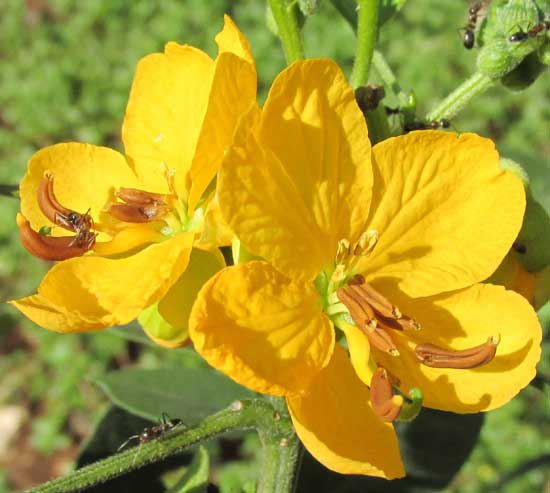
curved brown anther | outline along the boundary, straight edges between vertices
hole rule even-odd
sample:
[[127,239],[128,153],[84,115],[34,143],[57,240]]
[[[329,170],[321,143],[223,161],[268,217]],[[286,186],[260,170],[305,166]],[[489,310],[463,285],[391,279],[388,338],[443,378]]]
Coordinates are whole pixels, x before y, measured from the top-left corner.
[[374,312],[370,306],[362,301],[362,299],[355,294],[353,290],[346,286],[338,288],[337,295],[341,302],[349,309],[352,319],[359,328],[364,328],[365,326],[376,327],[377,324],[373,324],[376,320]]
[[371,345],[379,350],[390,354],[397,357],[400,353],[388,332],[378,325],[378,321],[372,308],[364,299],[359,292],[354,289],[354,285],[342,286],[337,291],[337,295],[340,300],[349,310],[351,316],[357,327],[365,332]]
[[361,295],[375,311],[384,317],[398,319],[402,317],[400,310],[381,294],[365,281],[364,277],[360,275],[355,275],[348,283],[357,293]]
[[162,210],[154,206],[146,206],[140,207],[132,205],[115,203],[110,205],[108,212],[114,217],[122,221],[133,223],[145,223],[153,221],[162,216],[167,211],[163,208]]
[[365,331],[371,345],[379,350],[387,353],[393,356],[399,356],[400,353],[392,339],[389,333],[381,327],[377,326],[376,328],[372,329],[368,328]]
[[116,194],[118,198],[130,205],[140,206],[151,205],[166,205],[166,196],[162,194],[150,192],[132,188],[121,187]]
[[59,261],[82,255],[92,248],[95,243],[96,235],[87,230],[79,231],[76,236],[56,237],[45,236],[38,233],[31,228],[29,223],[21,214],[17,214],[17,221],[21,242],[27,251],[33,255],[44,260],[55,261]]
[[421,326],[419,322],[418,322],[413,318],[412,318],[405,315],[396,320],[396,322],[403,330],[407,331],[412,330],[417,331],[421,330]]
[[430,367],[443,368],[472,369],[489,363],[495,356],[497,347],[500,341],[500,336],[493,336],[488,338],[486,342],[478,346],[462,350],[455,350],[445,349],[430,343],[418,345],[415,349],[415,354],[418,360],[423,364]]
[[37,199],[39,207],[45,216],[53,223],[70,231],[76,232],[87,231],[93,227],[93,220],[88,210],[86,213],[82,214],[67,208],[60,204],[54,193],[53,186],[53,175],[46,173],[39,185],[37,193]]
[[122,221],[133,223],[147,223],[159,219],[168,212],[168,208],[165,195],[145,191],[136,189],[123,187],[115,194],[125,203],[113,203],[109,206],[108,211],[113,217]]
[[371,382],[371,404],[374,411],[381,420],[388,422],[392,422],[399,416],[404,399],[400,396],[394,396],[393,392],[391,376],[384,368],[378,367],[373,376]]

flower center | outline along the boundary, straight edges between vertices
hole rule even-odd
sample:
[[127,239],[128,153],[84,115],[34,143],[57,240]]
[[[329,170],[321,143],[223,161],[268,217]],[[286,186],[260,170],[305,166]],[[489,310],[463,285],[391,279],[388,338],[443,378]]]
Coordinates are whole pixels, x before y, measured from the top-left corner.
[[362,275],[356,275],[344,286],[337,289],[337,297],[347,307],[355,325],[363,331],[367,336],[371,345],[382,351],[398,357],[399,352],[389,332],[393,330],[420,330],[420,324],[410,317],[403,315],[399,309],[367,283]]
[[[204,212],[202,207],[197,207],[190,216],[186,206],[176,191],[174,183],[175,170],[165,167],[165,177],[168,185],[169,193],[164,194],[152,192],[134,188],[122,187],[116,192],[114,200],[109,203],[105,209],[106,214],[118,221],[114,223],[108,221],[101,225],[113,238],[120,232],[124,232],[124,237],[136,237],[129,243],[139,243],[139,237],[142,243],[157,242],[183,231],[198,231],[203,227],[204,219]],[[101,249],[107,254],[110,247],[106,245]],[[117,249],[119,245],[112,245]],[[132,244],[130,248],[137,246]]]
[[115,196],[123,202],[112,202],[108,208],[108,213],[117,219],[121,221],[132,223],[145,223],[161,219],[169,212],[168,202],[171,197],[167,195],[143,191],[138,189],[121,187]]
[[[378,237],[375,231],[367,231],[353,247],[346,239],[339,242],[336,258],[336,266],[328,284],[328,304],[326,311],[336,325],[343,327],[351,322],[365,334],[371,347],[395,357],[400,357],[400,351],[410,351],[409,347],[404,344],[398,348],[394,340],[397,331],[404,335],[423,329],[414,318],[403,313],[398,307],[366,281],[362,275],[356,274],[350,278],[348,273],[352,272],[356,266],[358,257],[370,254],[374,248]],[[408,420],[414,417],[413,407],[418,413],[422,400],[422,395],[419,389],[411,389],[410,400],[406,400],[398,393],[399,381],[375,361],[376,352],[371,352],[369,367],[376,368],[371,379],[371,405],[376,414],[384,421],[393,421],[406,415]],[[490,336],[484,344],[461,350],[446,349],[431,343],[417,344],[414,348],[415,357],[423,365],[435,368],[470,369],[488,364],[495,356],[500,336]]]

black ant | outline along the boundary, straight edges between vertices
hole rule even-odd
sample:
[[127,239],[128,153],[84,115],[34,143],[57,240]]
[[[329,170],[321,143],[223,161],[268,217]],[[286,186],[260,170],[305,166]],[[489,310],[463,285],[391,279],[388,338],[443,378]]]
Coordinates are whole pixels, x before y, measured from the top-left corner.
[[483,2],[475,2],[468,10],[468,24],[464,27],[463,44],[466,49],[471,49],[474,47],[475,39],[475,30],[479,14],[483,7]]
[[417,130],[436,129],[441,128],[445,129],[450,128],[451,124],[450,120],[443,118],[443,119],[426,122],[422,121],[415,121],[405,125],[403,130],[406,132]]
[[129,442],[137,438],[140,446],[162,436],[167,432],[172,430],[179,426],[183,425],[183,421],[178,418],[170,419],[166,413],[163,413],[161,417],[160,424],[144,429],[140,434],[131,436],[118,448],[117,452],[124,448]]
[[520,31],[514,33],[508,38],[509,42],[520,42],[524,41],[529,38],[533,38],[542,32],[550,29],[550,21],[544,21],[534,26],[528,31],[526,32],[520,29]]

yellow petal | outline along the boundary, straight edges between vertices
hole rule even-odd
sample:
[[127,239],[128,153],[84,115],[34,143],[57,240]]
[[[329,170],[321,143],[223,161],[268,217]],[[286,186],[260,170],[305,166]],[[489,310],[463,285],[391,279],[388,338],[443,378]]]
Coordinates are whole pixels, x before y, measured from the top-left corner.
[[[535,368],[540,358],[541,328],[534,310],[523,297],[512,291],[506,291],[503,287],[487,284],[478,284],[456,292],[422,299],[411,299],[396,292],[391,293],[391,299],[398,304],[401,311],[416,318],[422,326],[421,331],[392,332],[392,336],[402,354],[398,357],[386,356],[372,348],[375,359],[399,378],[405,391],[412,387],[420,387],[424,394],[424,406],[461,413],[466,413],[491,410],[505,404],[533,379],[536,373]],[[412,352],[417,343],[431,343],[449,349],[463,349],[485,343],[490,336],[501,336],[495,357],[489,364],[473,369],[451,369],[431,368],[419,363]],[[389,290],[377,286],[385,295]]]
[[369,386],[374,372],[373,371],[369,364],[370,360],[370,343],[365,333],[354,325],[345,323],[338,326],[343,331],[345,335],[350,356],[350,360],[359,378]]
[[333,261],[339,239],[346,238],[353,242],[363,231],[368,213],[371,192],[370,145],[364,118],[355,101],[353,91],[338,66],[330,60],[317,59],[297,62],[281,73],[274,82],[261,115],[254,109],[242,120],[221,171],[219,194],[222,213],[244,245],[250,252],[270,260],[276,268],[288,275],[306,280],[313,278]]
[[188,208],[192,212],[204,191],[217,172],[220,166],[225,153],[232,140],[238,120],[256,99],[257,76],[253,65],[234,54],[226,52],[219,55],[215,62],[215,69],[208,102],[191,167],[190,174],[192,184]]
[[176,170],[176,187],[179,194],[186,200],[188,191],[187,176],[195,151],[203,119],[206,112],[214,71],[214,62],[207,54],[193,47],[172,42],[166,45],[164,54],[152,54],[145,57],[139,62],[130,95],[122,130],[126,154],[143,184],[142,187],[149,191],[167,192],[166,168]]
[[439,131],[421,131],[383,141],[373,148],[374,188],[369,227],[379,230],[380,237],[372,256],[366,259],[360,269],[366,271],[368,281],[377,278],[393,278],[401,289],[412,296],[427,296],[464,287],[484,280],[493,273],[509,250],[521,227],[525,203],[525,194],[522,182],[511,173],[499,168],[499,158],[492,141],[473,134],[458,135]]
[[143,309],[161,298],[180,276],[187,266],[194,234],[181,234],[164,242],[152,245],[133,255],[125,258],[113,259],[87,255],[67,260],[56,264],[45,276],[36,295],[11,302],[29,318],[42,327],[61,332],[73,332],[91,330],[117,324],[125,324],[136,318]]
[[[52,224],[40,210],[37,200],[37,190],[47,170],[54,176],[53,188],[57,199],[65,207],[83,213],[89,209],[95,222],[100,222],[100,214],[109,200],[112,200],[114,192],[119,186],[136,187],[136,179],[122,154],[108,148],[78,143],[63,143],[46,147],[34,154],[29,162],[27,171],[20,185],[21,211],[30,222],[33,229],[38,230],[43,226]],[[69,234],[65,229],[57,227],[52,229],[52,234],[62,236]]]
[[58,332],[64,333],[68,333],[90,331],[101,329],[116,324],[115,317],[110,313],[96,306],[95,312],[89,317],[82,313],[75,313],[63,306],[56,305],[40,294],[37,294],[8,302],[14,306],[28,318],[37,324],[47,329]]
[[204,248],[209,249],[217,248],[221,246],[230,246],[234,236],[232,231],[224,219],[220,207],[217,193],[215,193],[208,203],[205,215],[204,228],[198,242],[199,245]]
[[313,286],[291,281],[280,274],[266,262],[254,261],[224,269],[208,281],[200,292],[193,307],[189,321],[190,336],[197,350],[212,366],[225,373],[239,383],[259,392],[276,395],[286,395],[304,392],[322,367],[327,364],[334,347],[334,331],[331,323],[321,310],[318,294]]
[[96,254],[103,256],[109,256],[124,253],[148,243],[153,243],[160,242],[166,239],[166,236],[150,225],[149,223],[132,225],[120,230],[113,236],[111,240],[102,242],[96,242],[93,249]]
[[193,249],[189,263],[186,270],[158,303],[158,314],[165,321],[165,325],[154,326],[146,323],[142,324],[147,334],[156,340],[161,340],[167,343],[173,344],[186,341],[188,337],[188,321],[192,306],[199,291],[208,279],[225,266],[217,256],[201,250]]
[[222,30],[215,38],[219,50],[219,54],[226,52],[232,53],[242,58],[255,67],[255,63],[253,58],[248,40],[246,38],[228,15],[224,15],[224,26]]
[[374,413],[370,405],[370,391],[356,376],[344,350],[337,345],[330,363],[318,376],[307,395],[287,398],[288,407],[297,433],[305,447],[317,460],[330,469],[343,474],[364,474],[391,479],[404,476],[405,472],[401,461],[397,438],[392,425],[381,421]]

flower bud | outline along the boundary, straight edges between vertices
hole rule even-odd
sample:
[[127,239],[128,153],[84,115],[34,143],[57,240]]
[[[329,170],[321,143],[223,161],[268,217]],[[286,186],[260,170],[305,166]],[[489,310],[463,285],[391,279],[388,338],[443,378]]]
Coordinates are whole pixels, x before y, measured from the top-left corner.
[[478,70],[492,79],[499,79],[515,68],[521,62],[522,58],[517,56],[510,51],[508,40],[502,38],[495,39],[485,45],[480,49],[477,61]]
[[[542,19],[539,9],[534,0],[494,0],[491,4],[481,30],[478,37],[479,45],[482,46],[478,57],[477,64],[480,71],[493,79],[501,78],[516,68],[526,56],[535,51],[542,45],[544,36],[528,36],[529,30],[540,23]],[[524,83],[511,81],[511,89],[521,89],[529,84]]]

